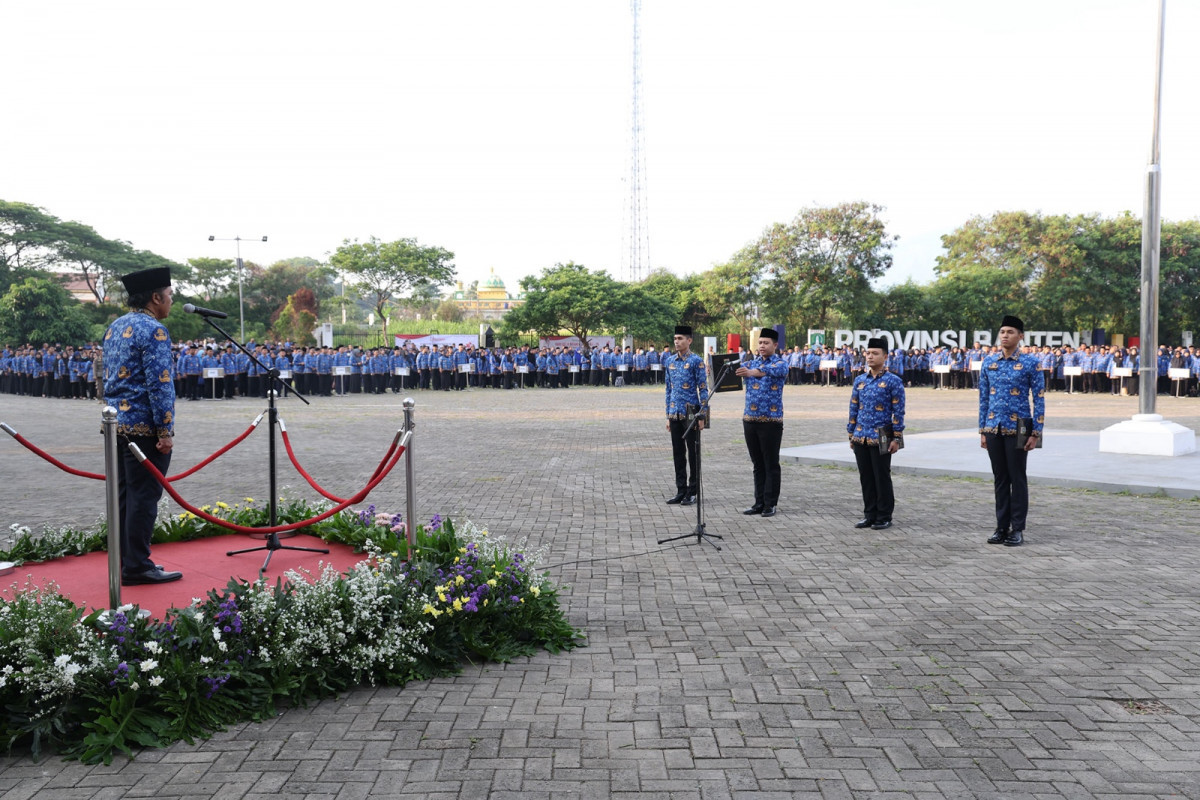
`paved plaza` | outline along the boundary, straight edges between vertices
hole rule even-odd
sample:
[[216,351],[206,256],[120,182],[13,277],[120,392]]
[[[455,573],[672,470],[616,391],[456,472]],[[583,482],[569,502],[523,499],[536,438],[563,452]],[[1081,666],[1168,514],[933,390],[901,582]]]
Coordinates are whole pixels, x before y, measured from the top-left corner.
[[[883,532],[853,530],[861,510],[856,473],[843,468],[785,463],[778,517],[742,516],[753,487],[740,426],[741,395],[720,395],[704,443],[706,522],[724,550],[689,542],[659,547],[656,539],[693,530],[695,510],[663,504],[674,489],[661,388],[591,389],[417,393],[417,514],[463,517],[543,551],[570,620],[588,634],[588,647],[508,664],[469,666],[459,676],[392,688],[367,688],[282,714],[268,723],[238,725],[206,741],[144,752],[106,767],[14,756],[0,759],[0,800],[78,798],[704,798],[1200,798],[1200,501],[1034,486],[1024,548],[985,546],[993,525],[990,482],[897,473],[895,527]],[[284,401],[282,414],[301,462],[329,490],[345,494],[363,485],[402,419],[399,395]],[[89,524],[104,508],[101,483],[67,476],[0,436],[0,537],[11,524]],[[73,467],[102,470],[98,404],[2,397],[0,419]],[[174,472],[191,465],[240,433],[263,407],[257,401],[180,402]],[[228,455],[177,487],[194,503],[265,496],[266,425]],[[784,447],[842,441],[849,388],[787,387]],[[1136,413],[1136,398],[1050,395],[1046,431],[1094,431]],[[977,401],[972,391],[909,390],[909,433],[972,428]],[[1158,411],[1176,422],[1200,429],[1200,400],[1161,398]],[[387,511],[403,509],[403,474],[398,469],[370,500]],[[286,493],[316,499],[279,450]]]

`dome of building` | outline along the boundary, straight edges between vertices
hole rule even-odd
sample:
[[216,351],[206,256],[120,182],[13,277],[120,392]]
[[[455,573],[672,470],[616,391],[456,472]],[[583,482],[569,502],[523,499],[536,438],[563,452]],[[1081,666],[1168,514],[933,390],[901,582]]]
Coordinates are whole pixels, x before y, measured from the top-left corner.
[[494,274],[494,269],[492,269],[490,275],[484,282],[482,288],[491,289],[506,289],[505,285],[502,279]]

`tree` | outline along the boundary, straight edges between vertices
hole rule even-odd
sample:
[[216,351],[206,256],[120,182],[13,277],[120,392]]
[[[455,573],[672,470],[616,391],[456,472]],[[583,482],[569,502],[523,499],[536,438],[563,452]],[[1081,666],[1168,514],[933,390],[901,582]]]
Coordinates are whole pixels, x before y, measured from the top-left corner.
[[620,306],[618,296],[622,286],[605,271],[591,272],[583,265],[570,262],[543,269],[541,276],[528,276],[520,282],[526,294],[525,302],[507,313],[502,321],[502,328],[515,334],[524,331],[534,331],[543,335],[554,335],[566,329],[590,347],[590,335],[607,330]]
[[30,277],[10,287],[0,300],[0,335],[5,341],[24,342],[54,342],[73,343],[90,339],[91,324],[87,314],[62,285],[52,279],[41,277]]
[[680,318],[675,308],[669,302],[649,292],[642,286],[623,284],[618,299],[618,305],[609,324],[612,331],[622,330],[639,342],[661,342],[670,341],[676,321]]
[[760,293],[763,310],[772,320],[796,329],[815,323],[816,328],[828,328],[831,313],[836,312],[845,317],[852,317],[872,295],[871,281],[884,275],[892,264],[891,249],[898,237],[888,234],[879,216],[884,207],[859,201],[835,206],[802,209],[790,224],[777,223],[764,232],[757,245],[759,256],[766,269]]
[[463,320],[464,316],[463,310],[460,304],[453,299],[446,299],[439,303],[434,315],[436,320],[450,322],[459,322]]
[[23,203],[0,200],[0,292],[5,292],[11,285],[52,266],[55,254],[53,248],[58,236],[58,220],[37,207]]
[[329,260],[336,269],[354,276],[364,295],[372,302],[386,335],[386,306],[392,300],[418,287],[437,287],[449,284],[454,279],[453,253],[440,247],[419,245],[415,239],[402,239],[392,242],[382,242],[372,236],[367,242],[345,240]]
[[190,276],[182,282],[184,286],[192,290],[206,301],[210,301],[225,291],[237,279],[237,267],[232,259],[206,258],[191,258],[187,262],[191,270]]
[[311,308],[316,299],[310,289],[301,289],[289,298],[273,323],[271,330],[277,341],[290,341],[297,346],[307,346],[316,343],[312,333],[317,324],[317,317]]
[[700,275],[698,283],[693,293],[694,298],[710,318],[728,322],[743,335],[747,335],[758,315],[759,288],[763,269],[757,246],[751,245],[740,250],[728,263],[716,267]]

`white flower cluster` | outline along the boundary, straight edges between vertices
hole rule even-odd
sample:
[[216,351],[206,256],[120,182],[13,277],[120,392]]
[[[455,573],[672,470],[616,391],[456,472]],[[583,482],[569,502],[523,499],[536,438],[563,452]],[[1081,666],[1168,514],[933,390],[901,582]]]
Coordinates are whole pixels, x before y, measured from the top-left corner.
[[530,548],[526,536],[510,539],[506,536],[492,534],[485,528],[480,528],[468,519],[456,524],[455,531],[456,536],[463,545],[474,543],[482,559],[486,561],[495,561],[517,552],[523,554],[525,566],[532,573],[539,571],[546,560],[547,552],[546,547]]
[[[376,666],[395,668],[414,661],[417,654],[425,652],[421,639],[431,626],[417,618],[423,599],[386,570],[372,569],[373,562],[369,560],[360,563],[345,580],[331,565],[326,565],[316,580],[294,571],[285,576],[291,584],[286,614],[280,616],[280,629],[274,639],[279,645],[279,657],[292,664],[315,666],[322,664],[348,669],[362,677],[368,677]],[[412,621],[407,624],[399,624],[397,609]],[[348,604],[342,596],[343,588],[348,597]]]
[[0,600],[0,626],[3,630],[0,647],[0,705],[6,695],[26,699],[38,698],[34,706],[43,713],[49,713],[58,706],[58,701],[75,693],[78,678],[81,674],[102,669],[101,652],[93,635],[84,626],[63,624],[74,617],[74,605],[54,591],[21,593],[11,602]]

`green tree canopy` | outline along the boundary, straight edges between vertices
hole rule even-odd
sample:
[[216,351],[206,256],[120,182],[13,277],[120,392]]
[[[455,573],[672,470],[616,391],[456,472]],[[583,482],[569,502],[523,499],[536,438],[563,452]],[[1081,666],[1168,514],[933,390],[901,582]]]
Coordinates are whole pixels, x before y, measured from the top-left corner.
[[0,300],[0,337],[7,341],[38,343],[46,342],[79,343],[91,339],[91,323],[87,314],[81,306],[59,282],[45,277],[29,277],[10,287]]
[[333,267],[353,277],[362,292],[373,304],[376,312],[386,330],[386,307],[392,300],[403,296],[417,287],[447,285],[454,279],[453,253],[440,247],[420,245],[415,239],[400,239],[393,242],[381,242],[374,236],[366,242],[346,240],[329,259]]
[[790,224],[774,224],[762,236],[757,245],[759,256],[766,269],[760,292],[763,313],[773,321],[798,330],[813,322],[817,328],[828,328],[833,312],[850,319],[872,300],[871,281],[883,276],[892,265],[891,249],[898,237],[887,233],[883,222],[879,217],[884,207],[860,201],[833,206],[802,209]]

